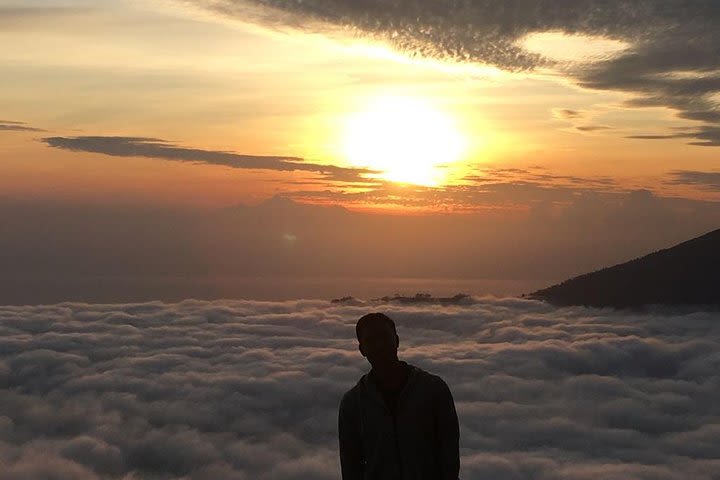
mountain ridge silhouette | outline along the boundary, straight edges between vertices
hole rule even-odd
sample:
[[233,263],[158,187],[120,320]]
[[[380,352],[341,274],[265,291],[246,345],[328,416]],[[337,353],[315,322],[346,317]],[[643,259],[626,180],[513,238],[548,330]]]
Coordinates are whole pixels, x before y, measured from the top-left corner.
[[578,276],[528,295],[529,298],[540,299],[557,306],[583,305],[593,307],[638,308],[650,305],[705,306],[720,308],[720,228],[669,248],[657,251],[630,261]]

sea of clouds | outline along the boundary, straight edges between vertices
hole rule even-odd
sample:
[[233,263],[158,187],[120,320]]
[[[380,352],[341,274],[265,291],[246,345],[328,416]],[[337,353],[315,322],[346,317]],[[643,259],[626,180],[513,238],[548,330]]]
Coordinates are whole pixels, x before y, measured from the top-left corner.
[[357,349],[354,330],[355,320],[368,311],[384,311],[397,321],[401,358],[445,379],[453,392],[461,424],[461,479],[720,479],[720,313],[627,313],[579,308],[556,308],[526,299],[469,299],[460,305],[335,304],[323,301],[262,302],[230,301],[96,305],[67,303],[49,306],[0,307],[0,480],[121,478],[126,479],[338,479],[337,409],[341,396],[370,368]]

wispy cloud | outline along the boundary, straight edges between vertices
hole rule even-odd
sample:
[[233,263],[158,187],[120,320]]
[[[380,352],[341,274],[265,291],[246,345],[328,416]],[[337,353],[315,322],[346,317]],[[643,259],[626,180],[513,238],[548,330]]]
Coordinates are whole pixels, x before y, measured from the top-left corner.
[[706,146],[711,147],[716,146],[720,146],[720,126],[703,126],[698,128],[682,129],[683,131],[676,133],[654,134],[645,134],[628,136],[627,138],[647,140],[660,140],[682,138],[695,139],[689,144],[699,146]]
[[541,303],[514,299],[477,299],[462,306],[334,305],[324,301],[259,302],[233,301],[105,305],[67,304],[0,308],[0,407],[0,464],[3,478],[47,478],[93,480],[101,478],[152,478],[319,480],[338,478],[337,409],[342,395],[370,368],[356,349],[354,322],[365,312],[383,310],[397,321],[401,358],[445,379],[452,390],[460,422],[461,478],[588,480],[604,477],[711,480],[717,477],[720,425],[717,353],[720,348],[720,329],[715,313],[654,312],[635,314],[577,308],[555,309]]
[[361,190],[341,188],[327,189],[323,191],[312,190],[304,191],[288,191],[287,195],[300,199],[339,202],[343,204],[379,204],[432,209],[447,209],[455,211],[466,211],[526,207],[545,202],[572,203],[582,196],[621,196],[627,193],[613,178],[605,176],[585,177],[553,174],[542,168],[521,169],[511,168],[487,168],[475,174],[464,177],[462,184],[446,185],[435,187],[412,185],[398,185],[391,182],[379,182],[375,185],[370,185]]
[[583,125],[579,126],[575,126],[576,130],[584,132],[592,132],[599,131],[608,130],[612,129],[612,127],[604,125]]
[[578,118],[583,118],[586,116],[586,112],[581,110],[567,109],[562,109],[558,108],[553,110],[553,115],[557,118],[565,120],[577,119]]
[[24,122],[13,121],[5,120],[0,120],[0,131],[21,131],[42,132],[46,130],[30,126]]
[[677,170],[669,173],[670,179],[666,182],[673,185],[693,185],[708,190],[720,191],[720,171],[697,171]]
[[322,174],[327,180],[368,182],[362,175],[377,173],[371,170],[359,168],[349,168],[305,162],[300,157],[266,156],[244,155],[238,153],[182,147],[157,138],[109,136],[79,136],[75,137],[48,137],[41,140],[50,147],[74,151],[98,153],[118,157],[144,157],[175,161],[224,166],[239,169],[257,169],[281,171],[304,171]]
[[[194,0],[200,4],[231,17],[273,25],[287,25],[295,28],[331,31],[338,28],[380,39],[412,54],[455,61],[491,64],[510,71],[531,71],[539,66],[555,68],[581,86],[589,89],[627,92],[634,95],[627,107],[660,106],[675,109],[681,118],[704,123],[693,145],[718,146],[717,134],[706,129],[720,125],[720,110],[713,96],[720,92],[720,56],[716,53],[720,40],[720,13],[714,0],[698,0],[691,2],[680,0],[610,0],[602,2],[591,0],[560,1],[556,0],[535,0],[468,2],[438,2],[427,0],[402,0],[391,2],[358,2],[354,0],[320,0],[297,2],[278,0]],[[556,62],[549,57],[524,49],[522,40],[532,33],[559,32],[576,37],[612,39],[627,44],[627,48],[607,57],[590,62]],[[567,110],[564,118],[577,118],[575,111]]]

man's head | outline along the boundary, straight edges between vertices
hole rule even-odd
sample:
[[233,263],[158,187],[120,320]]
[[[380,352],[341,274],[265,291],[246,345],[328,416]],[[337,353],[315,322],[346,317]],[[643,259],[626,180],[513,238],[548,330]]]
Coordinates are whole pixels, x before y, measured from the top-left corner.
[[365,315],[359,319],[356,325],[356,334],[359,344],[359,349],[361,353],[373,366],[386,364],[397,359],[397,350],[399,346],[399,340],[393,320],[384,314],[380,313],[371,313]]

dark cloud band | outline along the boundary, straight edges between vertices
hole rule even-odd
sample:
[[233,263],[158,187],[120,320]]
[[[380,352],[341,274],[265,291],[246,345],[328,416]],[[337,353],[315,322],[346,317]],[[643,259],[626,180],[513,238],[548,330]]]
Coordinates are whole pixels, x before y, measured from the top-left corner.
[[674,185],[693,185],[707,190],[720,191],[720,171],[711,172],[679,170],[677,171],[670,172],[670,178],[667,183]]
[[0,131],[18,131],[41,132],[45,130],[28,125],[24,122],[13,121],[5,120],[0,120]]
[[303,171],[321,173],[327,180],[350,181],[369,181],[362,175],[374,172],[370,170],[357,168],[348,168],[304,162],[301,158],[295,157],[262,156],[244,155],[230,152],[196,149],[177,146],[156,138],[105,136],[79,136],[77,137],[48,137],[41,140],[50,147],[74,151],[89,152],[121,157],[144,157],[175,161],[218,165],[241,169],[257,169],[281,171]]

